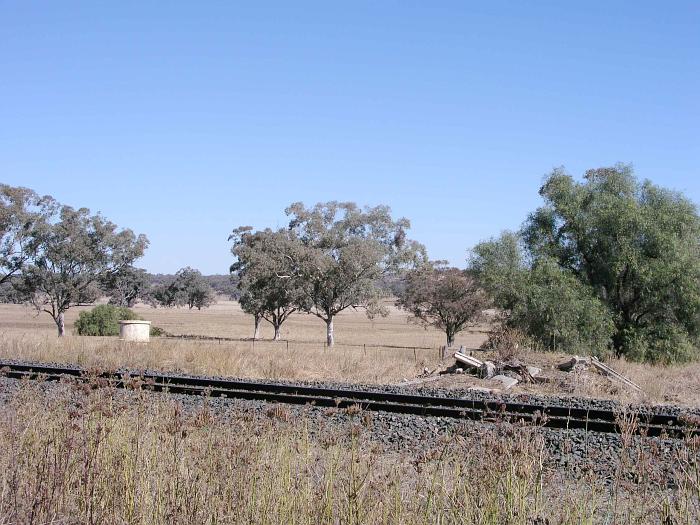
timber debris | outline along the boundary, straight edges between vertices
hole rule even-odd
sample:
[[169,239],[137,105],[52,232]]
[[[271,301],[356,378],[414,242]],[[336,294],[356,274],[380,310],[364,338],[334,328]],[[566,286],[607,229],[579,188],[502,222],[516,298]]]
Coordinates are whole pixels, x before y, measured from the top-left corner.
[[599,373],[611,380],[621,383],[641,393],[642,389],[637,384],[600,361],[595,357],[587,357],[573,356],[572,358],[559,364],[558,368],[563,371],[569,372],[577,370],[585,370],[592,367]]

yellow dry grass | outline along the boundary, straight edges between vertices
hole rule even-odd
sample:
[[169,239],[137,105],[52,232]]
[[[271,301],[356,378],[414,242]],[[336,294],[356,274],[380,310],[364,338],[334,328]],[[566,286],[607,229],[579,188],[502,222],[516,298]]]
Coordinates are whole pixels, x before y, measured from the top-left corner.
[[[331,350],[325,347],[325,324],[314,316],[301,314],[293,316],[283,327],[283,341],[271,342],[272,330],[268,323],[263,324],[261,341],[244,340],[252,335],[252,318],[241,311],[236,302],[221,301],[207,310],[155,309],[139,304],[134,309],[138,315],[173,334],[188,334],[242,339],[237,341],[201,341],[154,338],[146,345],[123,343],[114,338],[82,337],[71,334],[73,322],[83,308],[69,309],[66,319],[69,336],[57,339],[53,322],[47,314],[37,315],[32,309],[18,305],[0,305],[0,357],[69,363],[106,368],[126,366],[180,372],[258,378],[315,380],[319,379],[371,383],[392,383],[416,377],[426,367],[431,370],[449,365],[451,360],[440,361],[439,347],[444,343],[444,334],[408,321],[405,313],[392,308],[388,317],[369,321],[363,312],[348,311],[338,316],[335,326],[337,346]],[[645,393],[638,394],[592,373],[576,374],[558,374],[551,369],[566,355],[528,352],[519,357],[526,362],[544,368],[544,373],[563,380],[541,385],[517,385],[512,392],[562,394],[614,398],[630,402],[675,403],[700,407],[700,364],[659,367],[613,360],[608,363],[641,386]],[[486,325],[472,331],[458,334],[456,344],[476,349],[485,338]],[[468,376],[451,375],[429,385],[449,387],[468,387],[480,381]]]
[[[69,334],[81,308],[70,309],[65,317],[69,335],[61,339],[56,337],[54,323],[47,314],[38,315],[31,309],[16,305],[0,305],[0,334],[4,342],[0,348],[0,357],[74,363],[85,366],[114,367],[126,366],[203,374],[230,375],[256,378],[325,379],[380,383],[394,382],[413,377],[425,367],[433,369],[439,366],[439,348],[442,342],[442,334],[407,322],[406,314],[393,310],[388,318],[371,321],[361,312],[349,312],[339,315],[335,327],[337,346],[331,349],[325,347],[325,324],[315,317],[301,314],[293,317],[283,327],[283,341],[271,342],[272,330],[270,326],[262,326],[262,339],[254,343],[249,340],[219,342],[154,338],[146,345],[124,343],[115,338],[85,337]],[[246,339],[252,335],[252,317],[244,314],[235,302],[221,302],[206,310],[154,309],[140,304],[133,309],[137,314],[173,334],[187,334]],[[483,332],[463,333],[457,342],[475,348],[484,338]],[[393,346],[406,346],[402,350]]]

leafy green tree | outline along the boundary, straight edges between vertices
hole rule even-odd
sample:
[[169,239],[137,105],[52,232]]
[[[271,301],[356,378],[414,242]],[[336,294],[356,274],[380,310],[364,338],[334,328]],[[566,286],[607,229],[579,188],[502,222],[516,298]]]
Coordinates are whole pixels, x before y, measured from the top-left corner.
[[174,285],[174,277],[167,282],[161,282],[157,284],[153,284],[145,295],[146,301],[155,308],[160,307],[170,308],[171,307],[182,306],[178,302],[181,298],[176,287]]
[[213,289],[199,271],[190,267],[185,267],[177,272],[174,284],[177,290],[177,303],[187,305],[189,309],[196,308],[199,310],[208,307],[215,302],[215,298]]
[[140,297],[144,296],[150,285],[149,277],[145,270],[128,265],[122,268],[118,271],[107,274],[102,280],[100,284],[102,289],[110,298],[110,304],[125,307],[132,307]]
[[92,303],[100,294],[98,283],[112,273],[117,273],[142,255],[148,244],[146,237],[142,235],[136,236],[130,229],[118,230],[116,225],[98,215],[91,215],[87,208],[75,209],[68,206],[59,206],[35,233],[35,243],[30,259],[25,265],[17,282],[17,288],[23,297],[39,311],[44,311],[51,315],[57,327],[59,337],[65,334],[64,313],[72,306]]
[[615,331],[610,313],[603,303],[596,297],[591,289],[577,279],[570,271],[563,269],[552,259],[544,258],[536,261],[519,288],[521,295],[510,312],[509,321],[510,325],[524,331],[537,346],[555,351],[562,350],[571,353],[596,355],[601,358],[609,353],[611,337]]
[[24,266],[30,259],[36,250],[39,234],[43,229],[49,216],[54,213],[57,205],[53,198],[48,196],[40,197],[32,190],[22,187],[14,187],[4,184],[0,184],[0,285],[7,283],[19,274]]
[[189,309],[196,308],[199,310],[208,307],[215,302],[215,297],[213,289],[201,273],[197,270],[190,267],[181,268],[172,279],[172,277],[167,281],[153,287],[149,292],[147,296],[150,303],[154,306],[173,307],[188,306]]
[[233,240],[232,253],[236,259],[229,270],[236,277],[240,294],[239,302],[244,312],[254,315],[255,322],[254,340],[259,337],[259,320],[264,319],[274,327],[274,340],[280,340],[282,324],[295,312],[300,309],[305,299],[300,278],[294,273],[293,256],[298,250],[297,245],[290,231],[286,230],[273,231],[269,229],[255,232],[249,227],[240,227],[233,231],[228,240]]
[[327,326],[327,345],[332,346],[334,342],[334,320],[337,315],[348,308],[364,308],[369,316],[386,315],[387,311],[380,301],[383,295],[381,284],[382,276],[399,272],[425,259],[425,250],[421,244],[406,239],[406,230],[411,226],[407,219],[392,220],[388,206],[361,209],[354,203],[333,201],[318,204],[308,209],[301,203],[293,203],[285,212],[291,218],[289,226],[297,248],[292,257],[294,275],[300,279],[304,300],[302,304],[304,310],[322,319]]
[[[672,362],[697,358],[700,339],[700,219],[695,205],[681,194],[658,187],[648,181],[638,182],[629,166],[617,166],[586,171],[584,182],[577,182],[560,168],[547,178],[539,192],[546,203],[528,218],[520,234],[524,256],[517,265],[505,264],[506,268],[521,268],[514,273],[499,266],[497,253],[512,241],[504,239],[483,243],[474,249],[471,266],[501,307],[514,311],[533,296],[553,290],[537,290],[543,282],[559,290],[562,301],[550,314],[575,325],[575,316],[566,310],[569,306],[581,316],[586,313],[582,305],[596,299],[586,309],[596,320],[600,337],[608,333],[606,326],[613,326],[608,343],[616,353],[636,360]],[[588,347],[599,354],[605,345],[582,323],[563,330],[561,323],[534,319],[533,315],[521,317],[520,323],[529,318],[527,331],[552,347],[556,331],[567,333],[566,344],[559,334],[557,348]],[[533,271],[546,268],[549,279],[534,279]],[[551,266],[553,262],[563,274],[555,278]],[[598,303],[607,310],[607,320],[603,319],[603,312]],[[578,341],[572,334],[577,329],[579,333]],[[549,325],[548,335],[541,330]]]
[[500,236],[477,244],[471,251],[469,262],[471,273],[477,276],[480,284],[489,294],[499,308],[506,310],[512,310],[519,302],[529,269],[526,260],[525,251],[519,234],[511,231],[503,231]]
[[443,262],[438,261],[410,271],[406,274],[405,285],[397,301],[397,306],[408,311],[425,326],[432,326],[445,332],[447,346],[453,346],[456,334],[468,327],[473,326],[483,319],[483,312],[489,305],[489,301],[485,293],[468,273],[459,269],[445,266]]

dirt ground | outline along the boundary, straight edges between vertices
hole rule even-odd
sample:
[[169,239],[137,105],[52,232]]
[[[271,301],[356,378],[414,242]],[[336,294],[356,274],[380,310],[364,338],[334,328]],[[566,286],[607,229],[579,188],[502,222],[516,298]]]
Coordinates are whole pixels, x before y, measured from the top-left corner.
[[[262,340],[252,343],[252,317],[243,313],[236,302],[222,301],[203,311],[183,309],[157,309],[138,304],[134,309],[137,314],[172,334],[229,338],[233,341],[201,341],[155,338],[147,345],[126,344],[115,338],[81,337],[72,334],[72,325],[83,307],[70,309],[65,317],[69,336],[59,340],[51,316],[20,305],[0,305],[0,357],[76,363],[85,366],[112,367],[126,366],[203,374],[279,379],[327,380],[372,383],[401,383],[422,377],[424,370],[439,372],[454,364],[454,359],[449,355],[443,360],[439,349],[444,343],[444,335],[435,329],[426,329],[408,320],[406,313],[391,307],[389,316],[371,321],[360,311],[349,311],[339,315],[335,324],[336,348],[325,348],[325,325],[319,318],[304,314],[294,315],[282,328],[282,341],[272,342],[272,327],[264,322],[262,329]],[[639,393],[590,371],[567,373],[557,370],[555,366],[569,356],[559,353],[539,353],[522,350],[517,357],[522,362],[542,369],[541,375],[551,379],[546,383],[520,383],[507,392],[532,393],[610,398],[633,402],[667,403],[700,407],[700,364],[660,367],[610,360],[608,364],[641,386],[643,391]],[[499,384],[466,374],[445,374],[425,386],[452,388],[500,388]],[[498,359],[495,355],[477,350],[486,337],[488,326],[484,325],[458,334],[456,344],[480,359]]]

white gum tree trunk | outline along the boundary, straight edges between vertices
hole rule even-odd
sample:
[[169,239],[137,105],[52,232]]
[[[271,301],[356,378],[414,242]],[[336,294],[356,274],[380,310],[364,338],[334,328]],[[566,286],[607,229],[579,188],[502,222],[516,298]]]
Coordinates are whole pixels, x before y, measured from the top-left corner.
[[331,317],[326,321],[327,327],[327,345],[331,348],[334,344],[334,336],[333,317]]
[[253,340],[258,340],[260,336],[260,332],[261,316],[259,315],[255,315],[254,318],[254,331]]
[[64,314],[62,311],[58,316],[55,321],[57,326],[58,332],[58,336],[62,338],[65,334],[65,323]]

